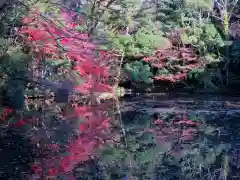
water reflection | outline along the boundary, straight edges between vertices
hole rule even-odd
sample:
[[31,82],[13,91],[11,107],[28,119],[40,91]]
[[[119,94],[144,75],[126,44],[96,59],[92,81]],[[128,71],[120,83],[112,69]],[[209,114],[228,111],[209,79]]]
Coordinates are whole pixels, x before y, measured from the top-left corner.
[[[25,142],[20,142],[15,135],[1,138],[2,148],[2,154],[6,154],[1,161],[1,171],[8,175],[3,175],[5,179],[14,179],[14,173],[9,172],[5,167],[15,166],[11,169],[18,168],[19,179],[67,179],[72,180],[76,179],[83,180],[121,180],[125,179],[130,180],[186,180],[190,179],[199,180],[211,180],[240,179],[240,145],[239,141],[240,125],[240,113],[238,109],[238,99],[218,99],[214,98],[204,99],[197,97],[176,97],[139,97],[121,101],[121,117],[112,102],[89,106],[73,107],[65,109],[64,118],[60,118],[53,114],[46,114],[37,120],[42,125],[26,124],[24,128],[13,128],[18,129]],[[17,141],[16,146],[10,145],[11,151],[7,143],[13,140]],[[18,146],[23,152],[16,150]],[[8,157],[7,153],[13,154]],[[19,158],[14,157],[19,154]]]
[[[168,97],[168,99],[162,98],[140,98],[133,101],[129,112],[125,106],[124,111],[125,123],[129,130],[129,136],[131,144],[136,144],[133,153],[133,161],[141,167],[133,172],[138,179],[213,179],[239,179],[239,146],[237,145],[239,142],[239,112],[235,106],[230,107],[228,102],[212,98],[207,100],[202,95],[202,100],[197,97]],[[150,138],[146,140],[144,134],[146,131],[151,132]],[[232,105],[236,105],[238,103],[230,100]],[[141,151],[140,161],[136,159]],[[152,146],[146,146],[146,142]],[[127,102],[128,108],[131,103]],[[139,137],[140,133],[143,137]],[[219,112],[217,115],[215,111]]]
[[[55,127],[46,125],[46,129],[51,129],[51,135],[47,140],[51,143],[41,145],[42,150],[45,154],[38,161],[34,163],[33,168],[35,173],[35,177],[40,178],[45,170],[46,178],[53,178],[59,176],[68,178],[73,179],[77,174],[81,174],[79,177],[83,178],[83,173],[80,173],[82,168],[78,167],[84,163],[85,170],[93,173],[91,174],[96,174],[94,169],[96,165],[92,165],[96,160],[96,150],[100,148],[106,144],[112,144],[118,136],[116,131],[112,131],[112,126],[114,125],[112,122],[110,108],[112,104],[105,103],[100,105],[76,107],[75,109],[71,108],[67,110],[65,114],[67,118],[63,120],[65,127],[73,127],[68,130],[67,140],[65,137],[65,141],[61,141],[61,137],[63,136],[66,129],[60,127],[60,125],[56,125]],[[43,140],[37,140],[42,144]],[[92,179],[88,172],[89,177],[88,178]],[[69,134],[70,130],[73,133]],[[90,166],[90,169],[86,168]]]

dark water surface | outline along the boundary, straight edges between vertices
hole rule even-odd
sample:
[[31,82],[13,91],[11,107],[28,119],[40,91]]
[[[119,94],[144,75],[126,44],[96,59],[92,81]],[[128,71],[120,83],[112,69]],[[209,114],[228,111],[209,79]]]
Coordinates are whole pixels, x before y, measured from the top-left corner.
[[[64,122],[48,124],[45,130],[39,130],[38,135],[41,139],[37,141],[42,145],[47,144],[59,144],[60,150],[48,156],[48,160],[41,159],[43,153],[47,153],[43,149],[39,150],[38,145],[30,136],[26,136],[23,132],[15,128],[4,130],[0,140],[0,179],[24,179],[31,178],[25,174],[31,174],[31,167],[34,162],[40,162],[44,166],[43,171],[49,172],[49,167],[55,156],[63,160],[69,150],[77,156],[76,151],[82,152],[85,147],[85,155],[74,159],[69,158],[62,173],[42,173],[41,179],[49,179],[58,177],[58,179],[66,179],[93,180],[177,180],[223,180],[227,179],[232,180],[240,180],[240,97],[209,96],[205,95],[197,96],[181,95],[167,96],[155,95],[140,96],[128,98],[122,101],[120,107],[121,115],[110,116],[111,109],[107,110],[111,126],[105,124],[106,130],[91,126],[84,135],[74,134],[77,123]],[[68,146],[73,136],[81,136],[82,139],[88,136],[90,137],[75,149],[80,140],[76,141],[70,146]],[[92,111],[98,121],[105,115],[102,108],[97,108]],[[101,146],[95,144],[94,148],[90,148],[90,140],[91,138]],[[85,129],[81,126],[79,129],[84,133]],[[66,170],[68,166],[72,166],[71,170]],[[53,165],[58,166],[57,162]],[[67,177],[65,174],[72,175]]]

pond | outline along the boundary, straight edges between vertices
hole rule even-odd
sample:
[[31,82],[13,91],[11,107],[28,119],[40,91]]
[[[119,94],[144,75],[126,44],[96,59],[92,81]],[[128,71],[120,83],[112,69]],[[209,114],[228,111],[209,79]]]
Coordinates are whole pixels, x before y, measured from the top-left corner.
[[240,97],[196,95],[189,96],[183,94],[167,96],[151,94],[122,99],[118,105],[109,103],[105,103],[98,106],[79,108],[78,112],[80,116],[62,120],[53,120],[38,127],[35,131],[22,127],[7,128],[1,131],[1,154],[0,179],[44,179],[115,180],[196,180],[240,180]]

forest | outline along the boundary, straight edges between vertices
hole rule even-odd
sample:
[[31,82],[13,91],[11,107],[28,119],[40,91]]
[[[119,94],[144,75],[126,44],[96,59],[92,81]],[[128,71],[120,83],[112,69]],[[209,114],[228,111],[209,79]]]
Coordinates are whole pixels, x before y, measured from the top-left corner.
[[[222,128],[224,118],[230,118],[230,112],[239,109],[238,94],[240,87],[240,1],[235,0],[35,0],[0,0],[0,98],[0,143],[3,148],[0,152],[8,154],[0,161],[3,165],[0,169],[0,179],[47,180],[53,179],[86,180],[191,180],[240,180],[240,149],[228,144],[238,140],[240,127],[235,114],[225,127],[225,131],[231,132],[231,142],[221,135],[218,122]],[[211,100],[213,104],[187,98],[193,95],[203,95],[201,99],[212,99],[212,96],[237,96],[232,100]],[[208,113],[204,121],[202,116],[196,115],[196,111],[201,114],[200,107],[215,113],[213,118]],[[184,95],[185,101],[176,100],[178,94]],[[143,113],[144,107],[148,107],[152,113]],[[168,107],[164,110],[155,110],[161,106]],[[145,104],[141,100],[146,100],[149,104]],[[152,104],[153,98],[158,99]],[[221,115],[227,111],[227,116]]]

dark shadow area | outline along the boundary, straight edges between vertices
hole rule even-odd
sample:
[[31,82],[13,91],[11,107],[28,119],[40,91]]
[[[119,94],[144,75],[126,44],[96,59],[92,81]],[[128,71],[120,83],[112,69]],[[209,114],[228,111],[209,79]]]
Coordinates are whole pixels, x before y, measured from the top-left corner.
[[22,136],[12,129],[13,130],[8,130],[3,134],[1,135],[0,140],[0,152],[1,156],[0,161],[0,179],[6,180],[11,179],[26,180],[26,176],[31,170],[30,166],[28,165],[33,162],[34,162],[34,158],[36,157],[36,152],[34,152],[34,148],[31,144],[30,146],[30,141]]

